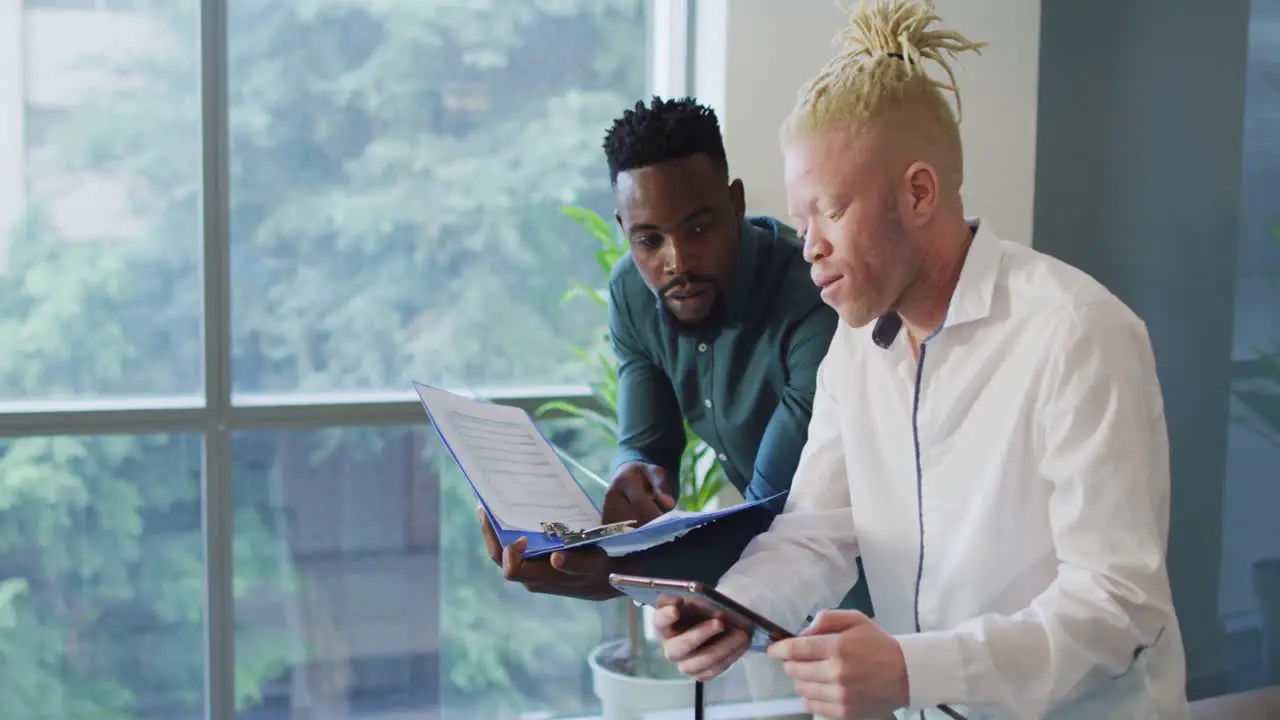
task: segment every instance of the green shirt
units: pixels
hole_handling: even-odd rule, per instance
[[[697,337],[679,331],[653,292],[647,287],[629,255],[616,264],[610,280],[610,336],[618,360],[618,415],[620,446],[613,466],[639,460],[660,466],[676,478],[685,442],[683,419],[716,452],[728,478],[749,502],[789,490],[806,439],[816,390],[817,371],[839,322],[837,313],[823,303],[802,254],[802,244],[792,229],[768,217],[743,222],[738,259],[726,297],[726,323],[708,337]],[[785,503],[785,495],[760,512],[739,514],[692,532],[682,541],[665,544],[640,554],[643,574],[713,583],[739,558],[750,539],[766,529]],[[866,582],[862,578],[840,605],[874,615]]]
[[[616,264],[610,283],[610,335],[619,364],[618,413],[620,447],[614,465],[639,460],[660,466],[675,478],[685,443],[683,420],[715,451],[728,478],[748,501],[766,498],[789,489],[807,433],[814,397],[817,370],[839,321],[836,313],[822,302],[794,231],[771,218],[749,218],[742,226],[737,263],[725,295],[726,322],[714,333],[699,337],[680,331],[646,283],[629,255]],[[778,500],[774,509],[780,510],[784,499]]]

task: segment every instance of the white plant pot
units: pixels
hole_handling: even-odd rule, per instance
[[[640,605],[643,633],[646,641],[657,644],[657,638],[653,623],[653,617],[657,609],[648,605]]]
[[[642,720],[645,714],[665,710],[693,709],[694,704],[694,681],[688,678],[668,679],[657,679],[625,675],[612,670],[602,664],[601,657],[615,655],[619,646],[626,644],[626,639],[605,643],[593,650],[588,659],[592,674],[594,692],[602,704],[602,720]]]

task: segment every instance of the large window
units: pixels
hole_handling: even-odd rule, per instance
[[[406,377],[464,387],[533,386],[571,382],[580,375],[570,347],[593,339],[595,307],[559,304],[571,278],[594,279],[595,258],[555,210],[566,202],[609,208],[600,145],[607,122],[646,91],[644,2],[568,2],[426,3],[416,0],[373,3],[229,0],[229,70],[232,389],[238,395],[404,388]]]
[[[445,461],[408,386],[413,379],[469,390],[532,409],[546,398],[586,395],[573,346],[595,342],[603,328],[598,308],[560,300],[572,280],[599,282],[591,244],[559,211],[567,204],[612,212],[600,143],[610,119],[649,92],[680,93],[687,43],[671,41],[685,7],[677,0],[434,2],[427,0],[112,0],[108,2],[16,2],[0,7],[0,489],[0,717],[18,719],[552,718],[599,713],[585,657],[617,624],[618,607],[532,596],[502,581],[481,549],[472,493]],[[589,467],[601,470],[610,448],[566,419],[547,418],[546,434]]]
[[[7,718],[74,718],[197,717],[204,707],[205,641],[201,621],[205,599],[201,528],[201,439],[196,435],[118,435],[38,437],[0,440],[0,633],[0,716]],[[254,587],[271,579],[261,567],[245,567],[241,577]]]

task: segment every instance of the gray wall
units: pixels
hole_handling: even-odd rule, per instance
[[[1241,360],[1237,325],[1253,333],[1275,330],[1280,289],[1242,293],[1241,281],[1259,273],[1256,258],[1242,264],[1242,253],[1261,256],[1270,250],[1256,236],[1276,208],[1280,185],[1261,188],[1259,178],[1276,177],[1280,161],[1258,161],[1251,147],[1251,183],[1241,195],[1245,142],[1276,141],[1273,124],[1245,136],[1246,72],[1251,7],[1247,0],[1043,0],[1042,11],[1033,245],[1093,274],[1145,318],[1153,339],[1166,402],[1174,472],[1170,568],[1188,652],[1189,692],[1193,698],[1275,681],[1274,668],[1262,668],[1259,617],[1276,611],[1274,598],[1255,597],[1247,578],[1261,548],[1274,547],[1280,531],[1265,528],[1280,512],[1280,502],[1267,497],[1280,483],[1280,450],[1260,440],[1249,441],[1228,415],[1239,410],[1231,400],[1233,360]],[[1255,19],[1280,16],[1280,2],[1256,2]],[[1254,33],[1280,44],[1275,22]],[[1249,632],[1227,634],[1234,621]],[[1232,527],[1255,536],[1235,538]],[[1280,118],[1275,106],[1262,113]]]

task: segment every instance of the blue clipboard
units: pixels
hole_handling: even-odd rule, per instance
[[[467,397],[415,381],[413,386],[428,417],[454,461],[462,471],[489,519],[500,543],[505,547],[522,538],[527,538],[528,544],[521,557],[532,558],[575,547],[597,546],[612,556],[624,555],[651,548],[675,539],[692,530],[728,516],[774,500],[776,496],[716,511],[697,513],[673,511],[639,528],[633,527],[631,523],[601,524],[600,510],[577,481],[558,453],[542,435],[526,412],[513,408],[507,413],[513,423],[518,422],[528,433],[527,438],[536,438],[543,456],[553,457],[594,511],[594,522],[575,527],[555,517],[545,518],[537,528],[506,528],[490,507],[473,473],[480,472],[480,468],[466,464],[433,409],[433,398],[463,405],[496,407],[492,403]]]

